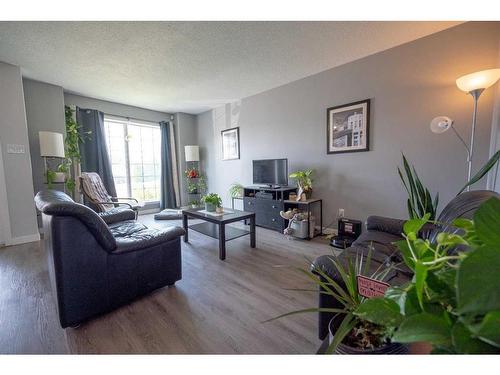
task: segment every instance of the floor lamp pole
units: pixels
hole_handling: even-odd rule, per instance
[[[469,182],[471,178],[472,164],[473,153],[474,147],[474,141],[475,131],[477,119],[477,113],[478,101],[480,96],[485,89],[477,89],[469,92],[474,100],[474,107],[473,111],[472,124],[470,144],[468,158],[467,163],[468,161],[467,182]],[[466,190],[470,192],[470,186],[467,186]]]

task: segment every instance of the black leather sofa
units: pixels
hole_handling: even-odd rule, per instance
[[[181,248],[180,237],[185,233],[181,227],[171,227],[160,230],[148,228],[136,221],[134,211],[126,209],[112,210],[99,215],[86,206],[74,202],[68,195],[58,191],[49,190],[38,193],[35,198],[36,207],[42,212],[44,231],[44,244],[49,260],[49,272],[53,290],[56,296],[60,323],[63,328],[75,326],[93,317],[108,312],[158,288],[173,284],[181,278]]]
[[[341,260],[346,257],[354,257],[358,254],[366,256],[371,245],[372,251],[372,272],[382,264],[395,268],[388,276],[388,282],[392,285],[400,285],[408,281],[412,276],[411,271],[404,266],[402,258],[397,249],[392,243],[402,238],[404,220],[375,216],[369,216],[366,223],[366,231],[354,242],[352,246],[344,250],[339,256]],[[456,197],[446,206],[438,217],[436,225],[426,225],[419,235],[423,238],[428,238],[432,243],[439,232],[456,232],[457,228],[453,227],[452,222],[457,218],[461,217],[470,219],[480,205],[491,197],[500,195],[492,191],[481,190],[462,193]],[[312,266],[312,271],[319,269],[342,285],[342,280],[333,265],[330,259],[333,255],[324,255],[315,259]],[[320,312],[318,322],[318,336],[320,340],[325,339],[329,331],[328,326],[334,315],[333,313]],[[319,293],[319,308],[342,308],[341,304],[331,296],[323,293]],[[323,282],[327,281],[318,274]]]

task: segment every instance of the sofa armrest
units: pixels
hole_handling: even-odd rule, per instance
[[[97,214],[103,219],[106,224],[112,224],[118,222],[129,220],[133,220],[137,217],[134,211],[130,209],[118,208],[114,208]]]
[[[403,227],[405,220],[391,218],[379,216],[368,216],[366,224],[367,230],[370,230],[384,232],[399,236],[403,233]]]

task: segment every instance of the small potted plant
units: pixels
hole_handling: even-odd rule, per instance
[[[191,182],[188,178],[187,185],[187,190],[189,194],[193,194],[193,195],[198,193],[198,184]]]
[[[241,198],[243,195],[243,185],[242,185],[238,183],[234,183],[230,186],[229,191],[230,197],[235,198]]]
[[[47,169],[46,175],[46,179],[47,183],[49,189],[52,189],[54,183],[64,183],[66,179],[66,174],[63,172],[57,172],[51,169]]]
[[[308,200],[312,195],[312,182],[313,184],[312,176],[315,170],[309,169],[307,170],[303,170],[294,172],[289,175],[289,177],[296,180],[299,190],[298,198],[303,192]]]
[[[218,194],[214,193],[210,193],[202,197],[201,201],[205,204],[205,207],[206,211],[211,212],[215,212],[217,208],[222,206],[222,200],[220,196]]]
[[[200,206],[200,201],[198,200],[194,200],[190,201],[189,205],[193,208],[196,208]]]

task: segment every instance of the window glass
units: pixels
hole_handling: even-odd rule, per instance
[[[153,123],[137,122],[125,119],[117,119],[113,117],[105,116],[105,136],[111,160],[113,176],[118,196],[123,197],[133,197],[141,201],[160,201],[160,183],[161,161],[160,151],[161,137],[159,126]]]

